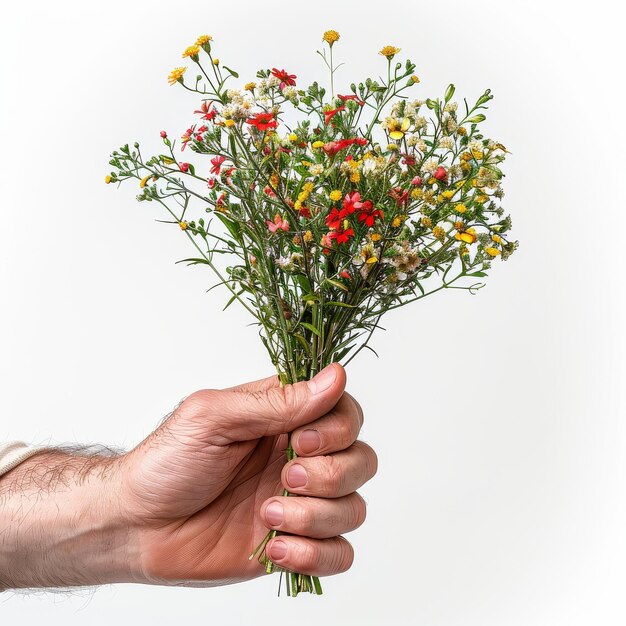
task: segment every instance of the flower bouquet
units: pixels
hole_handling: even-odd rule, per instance
[[[227,82],[240,76],[213,55],[212,36],[202,35],[182,53],[192,66],[175,68],[169,75],[169,84],[178,84],[196,97],[195,119],[177,142],[162,130],[163,153],[145,157],[138,143],[112,152],[106,183],[138,180],[138,201],[158,203],[195,249],[195,255],[183,261],[208,266],[230,295],[225,307],[236,301],[253,317],[282,385],[308,379],[334,360],[346,365],[363,349],[371,349],[370,340],[384,313],[447,288],[477,292],[494,258],[507,259],[518,245],[506,235],[512,223],[501,207],[501,164],[508,152],[502,144],[484,137],[479,128],[491,95],[487,89],[471,107],[465,100],[461,106],[454,100],[455,88],[450,84],[443,98],[411,99],[408,94],[420,83],[413,61],[396,62],[400,49],[385,45],[380,51],[386,76],[355,83],[335,94],[333,49],[341,36],[331,29],[322,35],[326,46],[318,52],[330,73],[330,93],[318,82],[299,89],[296,76],[281,68],[263,69],[241,88],[229,88]],[[285,577],[288,596],[304,591],[322,593],[319,578],[289,571]],[[270,531],[249,558],[257,557],[268,573],[277,569],[263,548],[278,531]],[[289,442],[285,458],[296,457]]]

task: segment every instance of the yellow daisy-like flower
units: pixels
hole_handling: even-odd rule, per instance
[[[498,235],[492,235],[491,239],[496,243],[502,243],[502,238]]]
[[[396,228],[403,224],[407,217],[406,215],[397,215],[392,221],[391,226],[395,228]]]
[[[168,76],[168,81],[170,85],[172,85],[179,81],[182,82],[182,77],[185,72],[187,68],[185,67],[178,67],[172,70]]]
[[[255,89],[256,85],[256,83],[254,82],[249,82],[244,85],[244,89],[249,91],[253,91]]]
[[[429,227],[432,225],[432,221],[430,217],[426,216],[425,216],[421,218],[421,224],[425,227]]]
[[[419,77],[417,75],[413,75],[412,74],[411,79],[413,82],[414,83],[419,83],[420,81]]]
[[[199,45],[193,45],[186,48],[182,55],[183,58],[188,57],[197,57],[200,51],[200,49]]]
[[[413,189],[410,194],[411,196],[411,198],[416,199],[421,198],[423,194],[423,190],[419,188],[415,188],[417,189]]]
[[[466,127],[460,126],[456,129],[457,134],[463,136],[465,136],[467,133]]]
[[[232,127],[234,124],[235,126],[235,121],[231,119],[226,119],[224,123],[225,126],[228,127]]]
[[[108,174],[105,178],[105,183],[107,184],[111,183],[112,179],[113,178],[109,175]]]
[[[329,195],[330,199],[334,201],[338,201],[342,198],[342,194],[341,190],[332,190]]]
[[[494,257],[495,257],[501,254],[500,250],[497,249],[492,247],[488,247],[484,248],[484,250],[489,256]]]
[[[298,136],[296,133],[292,133],[288,135],[288,139],[293,142],[294,140],[295,142],[298,138]]]
[[[450,199],[454,196],[455,192],[452,190],[446,190],[441,194],[443,198],[444,199],[448,200]]]
[[[312,143],[312,148],[316,149],[318,148],[322,148],[325,144],[325,142],[319,140]]]
[[[279,181],[279,177],[277,173],[272,173],[269,180],[270,186],[275,189],[277,188]]]
[[[323,40],[325,41],[331,46],[337,41],[341,38],[338,32],[334,30],[328,30],[324,32],[323,36]]]
[[[371,241],[375,242],[379,241],[382,237],[382,235],[378,233],[373,233],[370,238],[371,240]]]
[[[204,45],[213,39],[212,36],[208,35],[202,35],[198,37],[198,38],[195,45],[199,46],[203,46]]]
[[[388,143],[387,150],[390,151],[398,151],[399,149],[398,145],[394,143],[390,143],[389,145]]]
[[[460,213],[464,213],[467,211],[467,207],[462,203],[459,203],[454,207],[455,211],[456,211]]]
[[[314,238],[312,231],[308,230],[304,233],[303,238],[304,242],[307,243],[311,242]]]
[[[401,49],[394,46],[388,45],[382,48],[378,53],[384,56],[388,59],[391,60],[396,54],[400,52]]]
[[[188,223],[185,221],[181,221],[180,220],[179,225],[181,229],[182,230],[186,230],[188,227]]]
[[[219,66],[220,60],[218,58],[214,58],[216,59],[213,59],[213,64],[217,66],[218,64]]]
[[[411,122],[409,118],[405,117],[401,120],[399,119],[395,119],[390,122],[388,127],[390,139],[391,138],[395,140],[401,140],[404,135],[410,126]]]
[[[144,188],[146,186],[147,182],[151,176],[152,175],[147,175],[149,176],[146,176],[141,179],[139,184],[140,188]]]
[[[432,231],[435,238],[443,242],[445,238],[446,233],[443,227],[439,226],[435,226]]]
[[[351,174],[349,179],[351,183],[356,183],[360,182],[361,178],[360,172],[356,171]]]

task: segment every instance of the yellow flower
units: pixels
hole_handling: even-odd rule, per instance
[[[304,234],[303,238],[305,243],[308,243],[312,241],[314,237],[312,232],[313,231],[307,230]]]
[[[235,121],[231,119],[227,119],[224,121],[224,125],[227,127],[232,127],[234,124],[235,126]]]
[[[306,167],[310,167],[309,166],[313,165],[313,163],[307,160],[302,160],[300,164]]]
[[[423,193],[423,190],[419,188],[418,188],[411,190],[411,198],[416,199],[422,197]]]
[[[186,48],[182,55],[183,58],[188,57],[197,57],[200,51],[200,49],[199,45],[193,45]]]
[[[272,188],[276,189],[278,185],[279,181],[279,177],[277,173],[273,173],[270,177],[269,182]]]
[[[390,60],[402,49],[389,45],[382,47],[382,49],[378,53],[384,56],[388,59]]]
[[[398,227],[403,224],[407,217],[406,215],[397,215],[392,221],[391,226],[395,228]]]
[[[370,238],[371,238],[372,241],[375,242],[379,241],[382,237],[379,233],[373,233]]]
[[[473,157],[477,160],[480,160],[483,156],[483,152],[478,150],[472,150],[471,153]]]
[[[401,120],[397,119],[392,120],[389,124],[389,135],[392,139],[397,140],[402,139],[406,131],[409,127],[411,123],[409,118],[405,117]]]
[[[112,179],[113,178],[109,175],[108,174],[105,178],[105,183],[107,184],[111,183]]]
[[[188,227],[188,223],[185,221],[181,221],[180,220],[179,225],[181,229],[182,230],[186,230]]]
[[[456,131],[458,135],[464,136],[467,134],[467,130],[463,126],[459,126]]]
[[[219,61],[220,62],[218,58],[214,58],[216,59],[213,59],[213,64],[215,65],[219,65]]]
[[[319,140],[312,143],[312,148],[316,149],[318,148],[322,148],[325,144],[325,142]]]
[[[412,74],[411,79],[413,82],[414,83],[419,83],[420,81],[419,77],[417,75],[413,75]]]
[[[140,187],[143,188],[145,187],[147,182],[151,176],[152,175],[149,175],[142,178],[139,184]]]
[[[481,204],[483,204],[489,200],[489,196],[483,194],[478,196],[475,199],[475,201]]]
[[[332,201],[337,201],[341,199],[342,197],[342,191],[340,190],[335,189],[330,192],[329,196]]]
[[[455,239],[462,241],[466,243],[471,244],[476,242],[477,238],[474,228],[469,228],[462,232],[457,232],[455,235]]]
[[[458,203],[454,208],[457,212],[461,213],[465,213],[467,211],[467,207],[462,203]]]
[[[244,85],[244,89],[249,91],[253,91],[256,86],[256,83],[254,82],[249,82]]]
[[[331,46],[337,41],[341,38],[338,32],[334,30],[328,30],[324,32],[323,36],[323,40],[325,41]]]
[[[185,67],[178,67],[172,70],[168,76],[168,81],[171,86],[177,82],[183,82],[182,76],[185,72],[187,68]]]
[[[421,218],[421,224],[425,227],[429,227],[432,225],[432,221],[430,217],[426,216],[425,216]]]
[[[298,139],[298,135],[294,133],[292,133],[288,135],[288,139],[291,141],[295,141]]]
[[[213,39],[210,35],[202,35],[198,37],[198,38],[195,45],[199,46],[203,46],[204,45]]]
[[[443,242],[445,238],[446,233],[443,227],[439,226],[435,226],[432,231],[435,238]]]
[[[455,192],[451,190],[446,190],[441,194],[444,199],[448,200],[452,198],[454,196]]]
[[[487,247],[483,249],[486,253],[492,257],[495,257],[501,254],[500,250],[497,249],[492,247]]]
[[[350,176],[349,180],[353,183],[357,183],[360,181],[361,177],[360,173],[358,171],[354,171]]]
[[[399,149],[398,145],[394,143],[390,143],[389,145],[388,143],[387,150],[390,151],[398,151]]]
[[[502,238],[498,235],[492,235],[491,239],[496,243],[502,243]]]

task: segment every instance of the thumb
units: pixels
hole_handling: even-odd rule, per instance
[[[343,393],[346,382],[345,370],[339,363],[331,363],[310,380],[281,386],[276,376],[222,390],[200,390],[188,398],[192,404],[194,417],[200,418],[207,431],[206,435],[216,445],[225,445],[237,441],[243,441],[290,432],[298,427],[313,421],[326,414],[336,405]]]

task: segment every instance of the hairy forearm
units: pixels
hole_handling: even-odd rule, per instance
[[[130,529],[119,501],[120,459],[116,456],[84,455],[56,450],[41,452],[29,458],[0,478],[0,588],[29,588],[78,586],[135,581],[133,570],[134,558]]]

